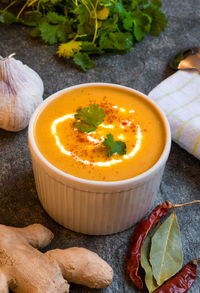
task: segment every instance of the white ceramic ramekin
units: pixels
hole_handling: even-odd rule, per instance
[[[154,198],[157,193],[159,187],[166,162],[169,154],[171,143],[171,139],[170,128],[165,114],[160,110],[156,104],[143,94],[135,90],[120,85],[101,83],[92,83],[88,84],[83,84],[64,89],[52,95],[48,98],[37,108],[32,117],[29,126],[28,134],[29,146],[31,154],[34,174],[38,195],[42,205],[49,215],[57,222],[67,228],[77,232],[94,235],[101,235],[110,234],[122,231],[130,227],[143,218],[152,206]],[[34,126],[38,113],[60,94],[77,87],[86,87],[95,85],[110,86],[125,89],[142,96],[160,112],[166,127],[167,133],[166,145],[160,158],[154,166],[147,171],[136,177],[119,181],[107,182],[86,180],[69,175],[58,169],[48,162],[42,155],[38,149],[34,137]]]

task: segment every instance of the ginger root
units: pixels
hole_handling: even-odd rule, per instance
[[[51,242],[53,235],[51,231],[39,224],[35,224],[22,228],[17,228],[0,225],[0,293],[8,293],[10,288],[15,293],[65,293],[69,292],[69,286],[68,281],[87,286],[91,288],[103,288],[108,286],[112,280],[113,276],[112,268],[102,259],[95,253],[84,248],[74,247],[62,250],[60,249],[51,250],[45,253],[40,252],[35,248],[43,248]]]

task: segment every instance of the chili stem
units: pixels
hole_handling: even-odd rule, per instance
[[[200,200],[197,200],[193,201],[181,204],[174,204],[170,202],[168,202],[169,206],[175,208],[182,207],[193,204],[200,203]]]
[[[191,262],[191,263],[197,266],[198,266],[198,262],[200,261],[200,258],[198,258],[192,261]]]
[[[197,258],[196,261],[199,262],[200,260],[200,258]]]

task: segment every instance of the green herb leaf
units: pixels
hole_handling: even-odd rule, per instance
[[[149,260],[151,245],[151,237],[149,236],[147,236],[142,246],[141,251],[141,265],[145,271],[145,283],[148,290],[151,293],[157,288],[159,287],[156,282],[155,278],[154,278],[151,265]]]
[[[39,27],[39,28],[41,35],[42,39],[46,42],[51,43],[49,44],[53,44],[57,43],[57,28],[58,30],[57,26],[52,25],[48,23],[42,23]]]
[[[32,33],[30,33],[32,37],[40,37],[40,33],[41,35],[40,30],[38,27],[36,27],[30,32]]]
[[[71,0],[38,0],[33,1],[15,0],[1,0],[4,10],[0,10],[0,22],[7,24],[20,23],[24,25],[33,26],[34,28],[31,32],[31,36],[42,38],[46,43],[63,45],[66,46],[71,41],[78,42],[82,42],[81,47],[73,47],[63,50],[64,47],[59,47],[58,55],[67,58],[73,58],[73,61],[84,71],[94,67],[94,62],[90,59],[90,55],[101,54],[108,52],[121,53],[129,51],[136,41],[140,41],[149,33],[158,36],[161,31],[165,29],[167,21],[165,16],[160,9],[163,0]]]
[[[141,265],[145,271],[145,283],[147,288],[150,293],[154,291],[155,289],[159,287],[153,275],[152,267],[150,261],[150,254],[151,244],[151,240],[156,231],[158,230],[160,226],[160,221],[153,230],[154,231],[150,232],[143,243],[141,250],[141,262],[140,260]]]
[[[38,11],[29,11],[25,13],[23,17],[23,24],[27,25],[28,26],[34,26],[38,25],[42,16],[42,14]]]
[[[104,110],[97,105],[98,104],[93,104],[88,107],[87,107],[80,109],[77,110],[77,114],[74,115],[75,119],[79,121],[76,121],[75,123],[75,127],[79,129],[80,131],[89,133],[90,132],[95,131],[98,126],[99,125],[104,121],[105,115]]]
[[[66,29],[64,25],[63,24],[53,25],[45,22],[39,25],[39,29],[41,34],[42,39],[50,44],[54,44],[60,41],[63,42],[67,41],[66,40]]]
[[[144,8],[144,13],[150,16],[152,20],[151,27],[151,34],[155,36],[159,36],[161,31],[162,31],[166,28],[167,20],[165,16],[162,11],[157,8],[153,6],[150,6],[145,9]]]
[[[83,41],[82,42],[82,51],[87,52],[89,54],[102,54],[103,52],[103,50],[95,45],[93,42]]]
[[[141,41],[146,34],[150,31],[151,27],[151,22],[152,20],[150,16],[146,14],[142,13],[138,8],[138,10],[134,12],[132,16],[133,16],[134,28],[134,34],[136,38],[137,41]]]
[[[58,14],[59,13],[53,12],[48,12],[46,18],[47,16],[48,21],[53,24],[65,23],[67,21],[66,17],[63,16]]]
[[[178,69],[179,64],[181,61],[182,59],[183,61],[184,55],[183,53],[185,52],[179,52],[174,58],[174,59],[172,64],[175,69]]]
[[[158,8],[162,6],[162,1],[160,0],[151,0],[152,4],[157,7],[158,7]]]
[[[127,32],[127,33],[118,32],[112,33],[111,31],[111,33],[103,35],[100,37],[100,41],[99,41],[101,48],[106,49],[112,50],[127,51],[131,49],[133,45],[133,38],[131,34]]]
[[[94,18],[90,17],[92,16],[92,9],[91,11],[89,6],[83,4],[79,4],[76,10],[78,23],[77,28],[77,32],[80,36],[82,34],[86,34],[89,36],[93,36],[95,29],[95,22]]]
[[[150,254],[150,261],[152,268],[154,277],[160,286],[164,281],[168,279],[179,271],[182,266],[183,260],[183,255],[181,239],[180,230],[177,220],[176,214],[174,211],[161,225],[155,233],[152,238]]]
[[[73,40],[69,41],[71,42],[66,43],[62,43],[59,47],[57,53],[59,56],[60,57],[64,57],[68,59],[68,58],[72,57],[75,53],[80,51],[82,46],[82,42],[77,41]]]
[[[107,19],[109,14],[109,7],[108,9],[105,5],[102,9],[97,11],[97,15],[98,19],[103,20]]]
[[[123,25],[124,29],[128,31],[132,31],[133,29],[134,19],[131,12],[128,12],[125,18],[123,18]]]
[[[109,157],[116,153],[120,154],[118,155],[122,155],[126,154],[126,144],[122,141],[115,141],[113,136],[110,132],[109,134],[107,134],[106,138],[103,142],[103,144],[107,149],[108,147],[108,155]]]
[[[86,71],[91,68],[94,68],[95,66],[94,62],[92,61],[87,53],[83,53],[79,52],[75,54],[74,53],[73,59],[75,63],[76,64],[81,67],[83,71]]]
[[[6,11],[2,10],[2,12],[0,9],[0,22],[5,24],[9,24],[9,25],[14,23],[19,22],[13,13]]]

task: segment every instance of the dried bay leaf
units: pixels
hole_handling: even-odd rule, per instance
[[[161,225],[152,237],[150,255],[150,261],[152,268],[154,277],[160,286],[164,281],[168,279],[179,271],[182,266],[183,260],[183,255],[181,239],[180,230],[177,220],[175,210]]]
[[[141,265],[145,271],[145,283],[147,288],[150,293],[154,291],[158,286],[155,279],[153,275],[152,268],[149,259],[151,244],[151,237],[149,236],[147,236],[142,246],[141,251]]]

